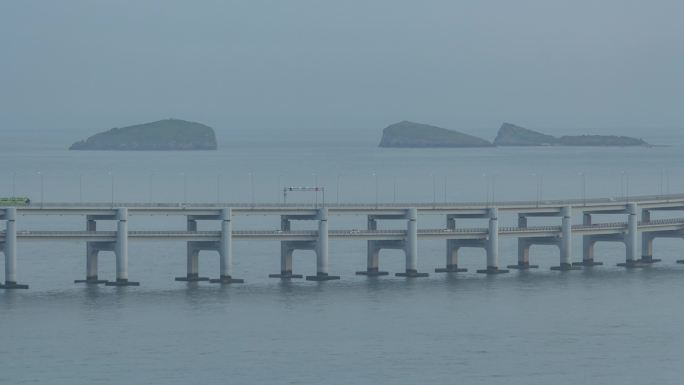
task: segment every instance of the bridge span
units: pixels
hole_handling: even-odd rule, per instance
[[[340,279],[328,272],[329,239],[367,241],[367,267],[356,274],[371,276],[388,275],[379,267],[379,254],[381,249],[399,249],[405,253],[405,270],[395,275],[406,277],[425,277],[427,273],[419,272],[417,245],[420,239],[446,241],[446,264],[434,272],[456,273],[466,271],[458,266],[459,249],[466,247],[483,248],[486,252],[486,265],[478,273],[498,274],[510,271],[499,267],[499,237],[518,239],[518,261],[508,269],[528,269],[537,267],[529,262],[529,250],[532,245],[557,245],[560,256],[556,270],[574,270],[602,264],[594,260],[593,249],[596,242],[619,242],[625,244],[625,262],[619,265],[629,268],[643,267],[659,261],[653,258],[653,240],[660,237],[684,238],[684,218],[651,220],[651,211],[684,211],[684,194],[597,199],[467,203],[383,203],[369,204],[357,203],[312,205],[294,203],[286,204],[241,204],[97,203],[39,203],[18,207],[0,207],[0,219],[6,222],[4,231],[0,231],[0,245],[5,261],[5,279],[0,288],[10,289],[29,288],[26,284],[17,283],[17,243],[28,241],[83,241],[86,245],[86,276],[79,283],[119,286],[139,285],[128,278],[128,240],[171,240],[187,242],[187,272],[176,281],[208,281],[221,284],[242,283],[242,279],[233,277],[232,266],[233,259],[232,242],[243,240],[268,240],[281,242],[281,271],[270,277],[284,279],[303,278],[292,270],[292,255],[295,250],[313,250],[316,255],[316,274],[305,278],[316,281]],[[79,231],[17,229],[18,216],[75,215],[85,217],[86,229]],[[186,230],[128,231],[128,223],[130,216],[147,216],[169,215],[186,216]],[[271,215],[280,217],[280,228],[272,230],[233,230],[232,217],[239,215]],[[212,280],[198,275],[199,251],[218,251],[220,265],[218,277]],[[361,215],[367,217],[367,229],[329,230],[329,217],[337,215]],[[98,255],[100,251],[114,251],[116,258],[116,277],[112,280],[101,280],[98,275]],[[439,215],[445,218],[445,228],[418,228],[419,215]],[[528,226],[529,217],[559,217],[559,226]],[[378,230],[377,222],[385,220],[406,221],[406,230]],[[500,211],[518,215],[518,225],[513,227],[498,226]],[[582,261],[572,261],[572,236],[580,236],[582,240]],[[627,220],[607,223],[593,223],[593,214],[622,215]],[[316,221],[318,230],[291,230],[291,221]],[[457,227],[458,219],[485,219],[487,227]],[[198,231],[198,221],[219,221],[220,228],[213,231]],[[115,221],[116,231],[97,230],[97,221]],[[583,218],[581,223],[573,224],[573,215]]]

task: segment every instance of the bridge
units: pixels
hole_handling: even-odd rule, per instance
[[[684,238],[684,218],[651,220],[652,211],[684,211],[684,194],[616,198],[470,203],[443,202],[421,203],[273,204],[261,203],[257,204],[85,203],[38,203],[17,207],[0,207],[0,220],[5,221],[5,230],[0,233],[0,249],[4,253],[5,271],[4,289],[21,289],[29,286],[17,282],[17,243],[28,241],[83,241],[86,246],[86,278],[74,282],[115,286],[134,286],[140,283],[128,279],[128,240],[171,240],[187,242],[187,272],[177,281],[208,281],[220,284],[243,283],[242,279],[232,277],[233,241],[248,240],[275,240],[281,243],[281,271],[269,277],[284,279],[304,278],[292,270],[292,255],[295,250],[313,250],[316,255],[316,274],[305,278],[314,282],[341,278],[328,272],[329,239],[367,241],[367,267],[356,274],[371,276],[388,275],[379,267],[379,254],[382,249],[399,249],[405,253],[405,270],[395,275],[405,277],[426,277],[428,273],[418,272],[418,240],[443,240],[446,246],[446,264],[434,271],[441,273],[456,273],[466,271],[458,266],[458,255],[461,248],[474,247],[486,250],[486,265],[477,273],[500,274],[513,269],[531,269],[539,266],[530,264],[530,247],[534,245],[556,245],[559,250],[559,263],[553,270],[574,270],[602,264],[594,259],[593,250],[596,242],[619,242],[625,245],[625,262],[618,265],[628,268],[640,268],[659,261],[653,258],[653,240],[657,238]],[[18,217],[40,215],[85,216],[85,229],[81,231],[54,231],[17,229]],[[128,231],[129,217],[155,215],[186,216],[186,230]],[[280,228],[273,230],[233,230],[232,217],[242,215],[280,216]],[[516,239],[518,244],[518,262],[505,268],[498,267],[499,237]],[[214,279],[199,276],[199,253],[206,250],[218,252],[220,264],[218,277]],[[367,229],[329,230],[329,217],[341,215],[366,216]],[[116,277],[112,280],[100,279],[98,273],[98,255],[100,251],[113,251],[116,257]],[[418,229],[418,218],[423,215],[437,215],[445,217],[445,227]],[[527,226],[530,217],[559,217],[561,222],[556,226]],[[398,230],[378,230],[378,221],[406,221],[406,228]],[[572,236],[579,236],[582,240],[582,261],[572,261]],[[513,227],[498,226],[500,212],[517,215],[518,225]],[[606,223],[592,223],[594,214],[622,215],[626,220]],[[318,225],[317,230],[291,230],[291,221],[315,221]],[[482,219],[487,221],[487,227],[457,227],[458,219]],[[221,227],[214,231],[198,231],[198,221],[218,221]],[[112,221],[116,223],[116,231],[97,231],[97,221]],[[582,217],[582,224],[573,224],[573,216]]]

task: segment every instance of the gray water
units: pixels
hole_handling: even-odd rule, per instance
[[[531,258],[540,269],[486,277],[473,272],[485,264],[484,251],[466,249],[460,261],[470,272],[450,276],[431,272],[444,264],[444,243],[424,241],[419,244],[419,270],[432,273],[429,278],[407,280],[391,276],[374,279],[353,275],[365,267],[365,244],[352,241],[333,241],[330,246],[330,271],[343,279],[320,283],[301,281],[283,282],[266,278],[280,268],[277,242],[236,242],[234,275],[247,281],[242,285],[220,286],[174,282],[173,277],[185,274],[184,244],[177,242],[131,242],[128,275],[142,286],[123,288],[77,286],[71,282],[84,276],[84,244],[77,242],[20,242],[19,247],[19,280],[32,286],[28,291],[0,291],[0,383],[115,384],[233,383],[238,384],[413,384],[420,383],[515,384],[642,383],[680,384],[684,340],[679,333],[684,315],[678,303],[684,290],[684,266],[674,262],[682,257],[682,240],[657,240],[654,254],[664,262],[644,270],[624,270],[614,265],[624,259],[624,248],[614,244],[598,244],[596,256],[605,266],[562,274],[548,269],[559,262],[557,248],[542,246],[533,248]],[[682,139],[656,136],[645,139],[672,146],[649,148],[521,148],[413,150],[376,148],[377,133],[333,136],[312,132],[263,136],[258,132],[238,140],[225,138],[218,152],[65,152],[72,139],[64,133],[37,131],[17,133],[0,141],[0,195],[25,195],[40,202],[41,189],[44,201],[163,202],[275,202],[282,199],[278,186],[324,185],[328,202],[368,202],[379,201],[484,201],[487,194],[495,200],[538,199],[548,199],[581,197],[583,173],[588,197],[597,197],[684,192]],[[83,217],[19,217],[18,228],[83,229]],[[130,228],[184,228],[183,217],[132,218]],[[276,228],[280,220],[274,217],[235,217],[235,229]],[[390,250],[381,256],[381,268],[394,273],[403,270],[402,254]],[[295,272],[308,275],[316,271],[312,252],[295,254]],[[216,254],[201,254],[200,274],[215,277],[219,268]],[[330,228],[363,228],[363,217],[332,217]],[[504,239],[501,246],[501,265],[515,263],[515,243]],[[100,277],[113,278],[114,258],[105,252],[100,263]],[[421,216],[419,227],[444,226],[444,217]],[[303,194],[289,199],[313,203],[314,196]],[[512,224],[516,218],[503,215],[501,225]],[[573,260],[581,259],[577,243]],[[625,218],[606,216],[600,220],[621,220]]]

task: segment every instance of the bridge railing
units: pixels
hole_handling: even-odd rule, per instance
[[[569,205],[577,207],[606,204],[612,204],[669,201],[684,201],[684,194],[670,194],[668,195],[645,195],[626,197],[593,198],[581,199],[560,199],[478,202],[415,202],[393,203],[369,203],[365,202],[349,203],[274,203],[239,203],[235,202],[215,203],[152,203],[130,202],[90,202],[86,203],[66,202],[33,202],[29,205],[20,207],[36,209],[45,208],[114,208],[118,207],[139,208],[157,208],[161,209],[180,208],[222,208],[226,207],[239,208],[257,208],[261,209],[268,208],[290,208],[313,209],[322,207],[335,208],[402,208],[413,207],[426,209],[438,207],[457,208],[470,208],[520,206],[530,207],[539,206],[560,206]]]

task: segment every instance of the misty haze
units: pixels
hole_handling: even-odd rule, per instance
[[[679,335],[684,313],[678,305],[684,286],[684,151],[683,3],[676,1],[356,1],[49,1],[27,0],[0,2],[0,250],[4,264],[0,282],[0,383],[139,384],[421,384],[680,384],[684,373],[677,358],[684,352],[684,340]]]

